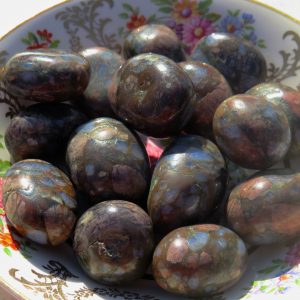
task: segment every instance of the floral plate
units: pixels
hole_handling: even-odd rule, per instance
[[[300,51],[300,37],[297,33],[300,28],[299,24],[285,16],[251,1],[221,0],[149,0],[145,1],[129,0],[75,0],[68,1],[49,10],[28,21],[0,40],[0,68],[12,54],[28,49],[51,48],[69,49],[76,51],[95,45],[105,46],[120,51],[123,38],[130,30],[147,23],[164,23],[176,31],[183,44],[188,55],[196,42],[203,36],[216,31],[230,32],[248,39],[262,50],[268,62],[268,79],[285,83],[299,89]],[[129,287],[109,287],[101,286],[86,277],[79,267],[73,255],[71,247],[67,243],[57,248],[44,248],[20,237],[7,225],[4,212],[0,200],[0,265],[1,294],[7,299],[54,299],[60,300],[71,299],[138,299],[143,300],[166,299],[184,299],[164,292],[158,288],[149,274],[142,279]],[[251,252],[248,270],[238,284],[223,294],[216,296],[211,300],[260,299],[287,299],[287,296],[298,300],[300,291],[300,241],[294,244],[275,247],[261,247]],[[7,94],[0,80],[0,176],[2,176],[11,163],[3,142],[3,133],[11,117],[25,105]],[[2,181],[0,177],[0,191]]]

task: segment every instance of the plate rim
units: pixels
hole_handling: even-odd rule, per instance
[[[40,16],[49,11],[63,5],[73,2],[75,0],[62,0],[62,2],[58,3],[47,8],[43,10],[29,18],[23,21],[14,27],[4,34],[4,35],[0,36],[0,42],[1,42],[7,37],[18,29],[24,25]],[[300,19],[295,18],[290,15],[271,5],[264,3],[263,3],[258,0],[243,0],[243,1],[254,4],[263,7],[276,13],[299,25],[300,25]]]

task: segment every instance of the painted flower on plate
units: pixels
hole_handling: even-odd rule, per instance
[[[193,16],[195,16],[198,14],[197,7],[197,2],[194,0],[179,0],[173,5],[172,15],[176,21],[180,22],[184,22]]]
[[[204,36],[205,36],[215,31],[215,26],[214,28],[213,22],[205,18],[199,17],[192,17],[189,23],[184,24],[183,31],[183,41],[189,45],[189,46],[193,47],[197,42],[199,40]]]
[[[0,233],[0,244],[4,247],[11,248],[13,250],[19,250],[20,246],[19,242],[13,239],[10,233],[8,232],[5,233],[1,232]]]
[[[175,22],[177,21],[172,20],[168,20],[166,24],[166,25],[174,31],[175,31],[179,39],[182,40],[183,38],[183,24],[179,23]]]
[[[146,24],[146,20],[145,16],[141,15],[133,14],[130,18],[130,20],[126,25],[129,30],[133,30],[141,26]]]
[[[219,25],[220,27],[220,31],[235,34],[240,34],[243,28],[243,24],[238,16],[232,15],[227,15],[226,17],[222,19]]]

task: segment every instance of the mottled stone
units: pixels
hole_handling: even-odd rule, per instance
[[[232,286],[240,279],[246,269],[247,259],[247,250],[242,240],[232,231],[224,227],[216,225],[207,224],[205,225],[196,225],[177,229],[166,235],[156,248],[154,253],[152,265],[153,273],[155,279],[159,286],[170,292],[182,295],[186,297],[197,297],[210,296],[214,294],[220,293]]]
[[[47,160],[55,157],[65,150],[69,138],[74,129],[86,121],[86,116],[70,105],[62,103],[40,103],[28,107],[22,111],[12,119],[5,133],[5,144],[14,161],[17,161],[28,158],[41,158]]]
[[[77,102],[80,106],[89,116],[93,118],[100,117],[112,117],[115,115],[112,110],[110,104],[108,97],[108,88],[110,84],[114,74],[120,67],[124,63],[124,59],[120,55],[113,51],[109,49],[102,47],[95,47],[86,49],[80,53],[83,56],[87,59],[90,65],[91,69],[91,74],[88,86],[84,92],[83,97]]]
[[[105,201],[94,206],[85,212],[79,220],[76,227],[73,246],[77,259],[84,270],[91,278],[103,284],[113,285],[131,282],[141,277],[145,272],[150,262],[154,246],[151,218],[140,208],[136,204],[125,201],[115,200],[113,201]]]
[[[91,197],[93,201],[97,202],[119,198],[140,203],[141,205],[148,190],[149,170],[149,160],[142,144],[138,138],[126,127],[119,121],[109,118],[97,118],[81,126],[75,131],[74,136],[70,139],[67,151],[67,162],[71,172],[71,177],[78,190],[84,192]]]
[[[76,219],[74,212],[76,208],[75,192],[71,182],[65,174],[57,168],[50,164],[44,161],[35,159],[27,159],[19,162],[13,165],[6,173],[3,183],[3,200],[5,212],[8,219],[16,230],[22,235],[40,244],[49,244],[54,246],[62,243],[71,235]]]
[[[55,102],[68,101],[80,96],[88,85],[90,74],[90,67],[88,61],[82,56],[64,51],[56,50],[38,50],[34,51],[21,52],[15,55],[9,60],[5,66],[3,76],[3,81],[7,90],[10,94],[22,99],[30,100],[38,102]]]
[[[188,133],[201,135],[210,139],[214,139],[212,127],[213,117],[216,110],[219,104],[232,95],[232,90],[224,77],[217,69],[210,65],[202,62],[188,61],[179,64],[190,77],[194,85],[196,96],[196,103],[194,111],[190,120],[184,129]]]
[[[142,133],[155,137],[165,137],[177,135],[185,125],[189,119],[194,108],[195,100],[195,95],[192,82],[188,75],[175,63],[171,60],[163,56],[149,53],[139,55],[127,61],[121,68],[116,75],[110,88],[110,99],[112,107],[116,114],[126,122]]]
[[[148,198],[148,211],[154,226],[155,232],[166,233],[176,228],[186,225],[197,224],[205,221],[216,205],[222,199],[226,181],[225,162],[217,146],[208,140],[198,136],[189,135],[176,138],[167,148],[158,162],[156,166],[152,177],[150,190]]]
[[[289,121],[292,136],[291,145],[288,154],[288,158],[293,158],[299,156],[300,152],[300,92],[295,90],[292,88],[282,84],[274,82],[268,83],[262,83],[255,86],[246,93],[248,94],[261,97],[277,106],[280,109],[284,111]]]
[[[218,69],[222,73],[229,83],[234,93],[243,93],[255,85],[266,80],[266,62],[264,57],[260,50],[250,42],[232,34],[224,33],[213,33],[199,40],[194,49],[191,56],[193,60],[206,62]]]
[[[221,150],[227,155],[229,159],[245,168],[254,169],[264,169],[270,167],[283,159],[289,149],[291,138],[291,133],[288,120],[284,112],[273,104],[258,97],[241,94],[229,98],[221,103],[215,114],[213,122],[213,128],[216,141]]]
[[[127,59],[143,53],[153,53],[163,55],[177,62],[185,60],[185,55],[180,41],[177,36],[175,32],[168,27],[164,25],[154,24],[149,24],[140,27],[130,32],[130,33],[126,38],[124,42],[123,51],[124,57]]]
[[[282,244],[290,241],[295,238],[299,238],[300,232],[300,173],[286,175],[282,175],[286,173],[281,171],[281,175],[264,175],[255,177],[239,185],[231,192],[227,207],[227,217],[229,226],[245,241],[252,245]]]

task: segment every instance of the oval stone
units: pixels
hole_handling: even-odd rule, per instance
[[[289,174],[288,170],[283,170],[277,175],[271,175],[274,170],[270,170],[264,175],[258,176],[244,182],[235,188],[231,193],[228,201],[227,210],[227,218],[229,226],[245,241],[252,245],[258,245],[281,244],[289,242],[299,237],[300,233],[300,173]],[[274,171],[275,174],[279,172]]]
[[[189,119],[194,109],[195,99],[194,87],[190,78],[177,64],[168,58],[163,56],[151,53],[146,53],[135,56],[126,62],[117,73],[110,88],[110,99],[112,108],[118,117],[129,124],[135,129],[147,135],[155,137],[166,137],[178,135]]]
[[[187,297],[200,298],[210,296],[224,291],[236,283],[244,273],[246,269],[248,255],[245,245],[241,239],[232,231],[219,225],[206,224],[204,225],[197,225],[179,228],[173,231],[163,238],[156,248],[153,257],[152,268],[154,277],[159,286],[167,291]]]
[[[89,209],[82,215],[77,224],[74,237],[73,249],[78,260],[83,269],[90,277],[99,282],[105,284],[112,285],[128,283],[140,278],[145,272],[150,263],[154,245],[152,226],[150,217],[138,206],[133,203],[125,201],[116,200],[112,201],[106,201],[98,204]]]
[[[148,24],[139,27],[131,31],[125,39],[123,49],[124,58],[128,59],[140,54],[145,53],[153,53],[165,56],[177,62],[185,61],[185,55],[180,41],[176,34],[173,30],[166,26],[161,24]]]
[[[210,65],[202,62],[188,61],[179,64],[190,77],[194,85],[196,96],[196,103],[194,111],[184,130],[186,132],[203,136],[212,140],[214,139],[212,126],[214,114],[219,104],[226,99],[232,96],[232,91],[228,83],[222,74],[217,69]]]
[[[91,74],[88,86],[84,92],[83,97],[77,101],[81,108],[92,118],[101,117],[111,117],[116,116],[111,108],[108,96],[108,88],[111,83],[114,74],[120,67],[124,63],[124,59],[120,55],[113,51],[109,49],[102,47],[95,47],[83,50],[80,54],[86,58],[90,64],[91,68]]]
[[[69,142],[66,155],[68,165],[70,169],[72,181],[79,190],[87,194],[93,201],[98,202],[105,200],[122,199],[128,200],[142,204],[144,201],[148,190],[149,170],[149,160],[143,145],[138,138],[124,125],[119,121],[109,118],[97,118],[77,128],[73,136]]]
[[[229,98],[222,102],[217,109],[213,121],[213,128],[216,141],[221,150],[227,155],[230,160],[245,168],[254,169],[265,169],[270,167],[281,161],[285,156],[290,146],[291,138],[291,132],[288,120],[284,112],[273,104],[258,97],[244,94],[240,94]]]
[[[243,93],[253,86],[266,80],[266,61],[260,50],[249,41],[228,33],[213,33],[204,37],[197,43],[192,52],[191,56],[192,60],[206,62],[218,69],[227,80],[235,94],[239,93]]]
[[[80,96],[88,85],[90,74],[90,67],[88,61],[82,56],[72,53],[60,50],[38,50],[34,51],[28,51],[19,53],[10,58],[4,67],[3,80],[8,93],[18,98],[28,100],[39,102],[56,102],[69,101]]]
[[[28,107],[22,111],[12,119],[5,133],[5,144],[14,161],[17,161],[28,158],[41,158],[46,160],[56,158],[61,155],[61,153],[65,151],[67,144],[69,138],[74,129],[86,121],[86,116],[78,110],[70,105],[63,103],[40,103]]]
[[[283,84],[275,82],[269,82],[257,85],[247,91],[247,95],[248,94],[260,97],[272,103],[280,109],[284,111],[289,121],[291,129],[291,145],[288,154],[288,158],[297,158],[300,153],[300,92],[295,90],[292,88]]]
[[[62,243],[69,238],[71,234],[76,221],[76,216],[74,212],[77,206],[74,189],[70,180],[62,171],[50,164],[41,160],[32,159],[21,161],[15,164],[6,172],[3,183],[3,200],[5,212],[8,219],[15,229],[22,235],[40,244],[48,244],[54,246]]]
[[[217,146],[208,140],[199,136],[188,135],[176,138],[166,149],[155,167],[151,182],[150,192],[148,198],[148,211],[153,223],[155,232],[165,234],[176,228],[183,226],[202,223],[207,219],[214,208],[222,198],[227,179],[224,159]]]

